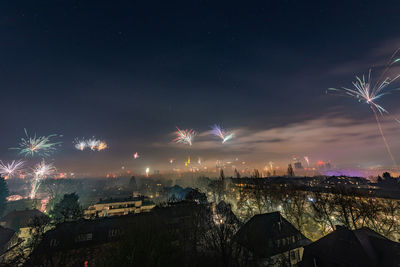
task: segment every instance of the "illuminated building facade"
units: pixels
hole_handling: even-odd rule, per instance
[[[99,203],[89,206],[88,209],[84,210],[84,217],[88,219],[90,218],[103,217],[107,217],[125,215],[134,213],[135,214],[151,211],[150,210],[155,207],[155,204],[142,196],[136,197],[132,197],[134,196],[126,198],[112,199],[100,200]]]

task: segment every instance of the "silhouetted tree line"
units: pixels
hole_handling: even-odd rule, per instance
[[[378,198],[372,194],[366,193],[361,193],[355,189],[351,189],[338,186],[330,192],[310,192],[302,190],[296,186],[285,184],[273,184],[265,183],[261,180],[255,179],[252,186],[233,187],[225,191],[225,199],[230,202],[235,204],[235,212],[244,222],[254,215],[278,210],[295,226],[308,237],[312,239],[319,238],[334,230],[336,225],[341,225],[351,229],[355,229],[363,227],[368,227],[381,234],[397,242],[400,237],[400,204],[399,200]]]

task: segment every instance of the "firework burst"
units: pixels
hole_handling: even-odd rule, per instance
[[[364,102],[368,104],[372,110],[376,120],[378,128],[387,151],[395,166],[397,165],[388,143],[386,139],[379,119],[378,114],[382,116],[389,113],[384,107],[376,102],[379,99],[395,90],[399,90],[400,88],[392,88],[392,85],[400,76],[397,74],[391,77],[388,73],[393,64],[400,62],[400,58],[395,58],[399,53],[400,49],[398,48],[392,56],[382,72],[378,77],[375,82],[372,79],[372,72],[370,68],[367,76],[363,75],[361,78],[356,75],[356,80],[352,82],[353,88],[341,87],[343,88],[329,88],[328,91],[335,92],[343,96],[347,96],[355,99],[359,102]],[[393,118],[398,122],[400,123],[399,119]]]
[[[3,163],[0,159],[0,174],[8,177],[9,178],[13,177],[17,172],[22,170],[25,162],[20,160],[15,161],[15,160],[9,163]]]
[[[223,129],[223,128],[218,125],[213,125],[212,128],[211,133],[214,135],[219,137],[222,141],[222,143],[224,143],[229,140],[233,138],[234,134],[235,133],[228,132]]]
[[[104,141],[99,140],[93,137],[91,138],[86,140],[84,139],[78,139],[77,137],[73,143],[75,148],[78,150],[82,151],[88,148],[93,151],[100,151],[104,150],[108,148],[108,144]]]
[[[107,147],[108,149],[108,146],[106,142],[104,141],[100,141],[96,148],[98,150],[96,151],[101,151],[106,149]]]
[[[81,151],[85,150],[87,148],[87,144],[85,140],[81,139],[75,139],[75,141],[73,143],[75,148]]]
[[[176,129],[177,127],[176,135],[177,133],[177,138],[176,138],[172,141],[176,143],[181,143],[186,144],[190,146],[192,145],[194,137],[195,137],[196,133],[193,129],[187,130],[180,130],[177,126]]]
[[[31,186],[30,199],[34,199],[42,181],[45,178],[49,175],[53,174],[56,170],[56,169],[52,163],[46,163],[44,159],[42,161],[35,166],[32,170],[34,177]]]
[[[133,158],[136,159],[140,158],[139,157],[139,153],[137,152],[133,154]]]
[[[27,131],[28,130],[24,129],[26,138],[22,138],[18,148],[10,148],[12,149],[19,150],[19,154],[23,155],[26,157],[30,156],[32,157],[36,155],[40,156],[45,157],[49,156],[57,150],[57,146],[61,144],[61,142],[50,142],[54,137],[58,137],[60,135],[54,134],[40,137],[36,137],[36,133],[34,136],[29,136]]]
[[[375,82],[372,79],[372,70],[370,69],[367,76],[364,75],[361,77],[356,76],[356,80],[352,82],[353,87],[351,88],[344,87],[340,88],[329,88],[327,92],[335,92],[343,96],[347,96],[355,99],[359,102],[363,102],[368,104],[374,111],[378,111],[381,115],[390,113],[381,105],[376,103],[377,100],[395,90],[399,90],[400,88],[392,88],[391,86],[400,76],[399,74],[391,76],[388,73],[390,69],[395,63],[400,62],[400,58],[394,59],[399,53],[400,49],[397,49],[391,57],[381,74],[378,77]]]
[[[93,151],[97,150],[98,145],[100,144],[100,140],[98,140],[94,138],[91,138],[86,141],[88,147]]]

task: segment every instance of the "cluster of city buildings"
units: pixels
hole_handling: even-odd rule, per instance
[[[307,238],[278,212],[267,213],[256,215],[244,224],[240,223],[231,212],[228,204],[211,205],[213,217],[218,219],[218,224],[236,224],[237,229],[230,241],[242,247],[255,266],[345,266],[398,266],[400,262],[400,244],[392,241],[367,228],[352,230],[337,226],[335,231],[314,242]],[[129,199],[102,201],[86,210],[85,217],[90,218],[72,222],[64,222],[47,231],[44,235],[35,255],[36,259],[40,259],[41,266],[98,266],[98,260],[107,248],[125,235],[128,229],[140,222],[159,221],[165,223],[170,230],[179,229],[187,229],[189,233],[194,224],[188,223],[194,218],[195,214],[202,205],[195,202],[180,202],[161,208],[146,204],[144,199],[139,197],[133,197]],[[38,210],[24,210],[10,212],[0,220],[0,243],[1,259],[7,259],[17,246],[29,239],[32,229],[29,223],[37,216],[46,216]],[[66,260],[65,255],[75,255]],[[119,212],[109,212],[115,208]],[[138,228],[133,231],[142,231]]]
[[[69,221],[47,228],[38,248],[35,252],[35,257],[41,261],[41,266],[77,266],[98,266],[98,260],[108,248],[126,236],[128,231],[142,231],[141,227],[135,227],[151,221],[161,222],[172,231],[183,229],[188,232],[196,232],[191,223],[202,207],[207,207],[211,210],[210,217],[215,225],[220,226],[232,224],[235,230],[229,241],[231,246],[239,246],[255,266],[282,266],[283,262],[289,266],[392,266],[400,266],[400,244],[388,239],[368,228],[352,230],[339,226],[331,233],[313,242],[306,237],[278,212],[274,212],[255,215],[243,224],[236,217],[232,212],[229,205],[222,202],[209,204],[204,194],[175,186],[163,193],[174,196],[175,202],[162,207],[158,206],[149,198],[136,194],[126,197],[116,197],[101,199],[84,210],[84,218],[77,221]],[[326,190],[339,185],[360,190],[377,190],[384,187],[397,188],[399,183],[398,179],[385,177],[373,185],[365,179],[354,177],[274,177],[270,178],[234,178],[230,180],[235,187],[256,186],[261,182],[270,182],[286,184],[294,183],[300,188],[313,188],[317,190]],[[38,209],[13,210],[0,219],[0,260],[4,261],[14,257],[20,247],[26,244],[34,234],[32,224],[35,218],[48,216]],[[136,188],[136,181],[132,178],[129,185]],[[187,200],[189,194],[191,199]],[[65,255],[69,255],[66,260]]]

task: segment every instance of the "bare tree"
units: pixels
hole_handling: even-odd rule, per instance
[[[321,227],[322,231],[323,229],[323,234],[327,233],[326,229],[328,225],[329,229],[334,231],[335,227],[332,216],[333,216],[334,207],[331,194],[318,192],[314,192],[312,195],[311,208],[312,206],[311,216]]]
[[[282,212],[285,218],[286,218],[301,232],[303,232],[307,216],[308,216],[307,204],[308,204],[307,196],[306,192],[298,190],[293,187],[288,187],[285,189],[286,193],[282,195]]]

